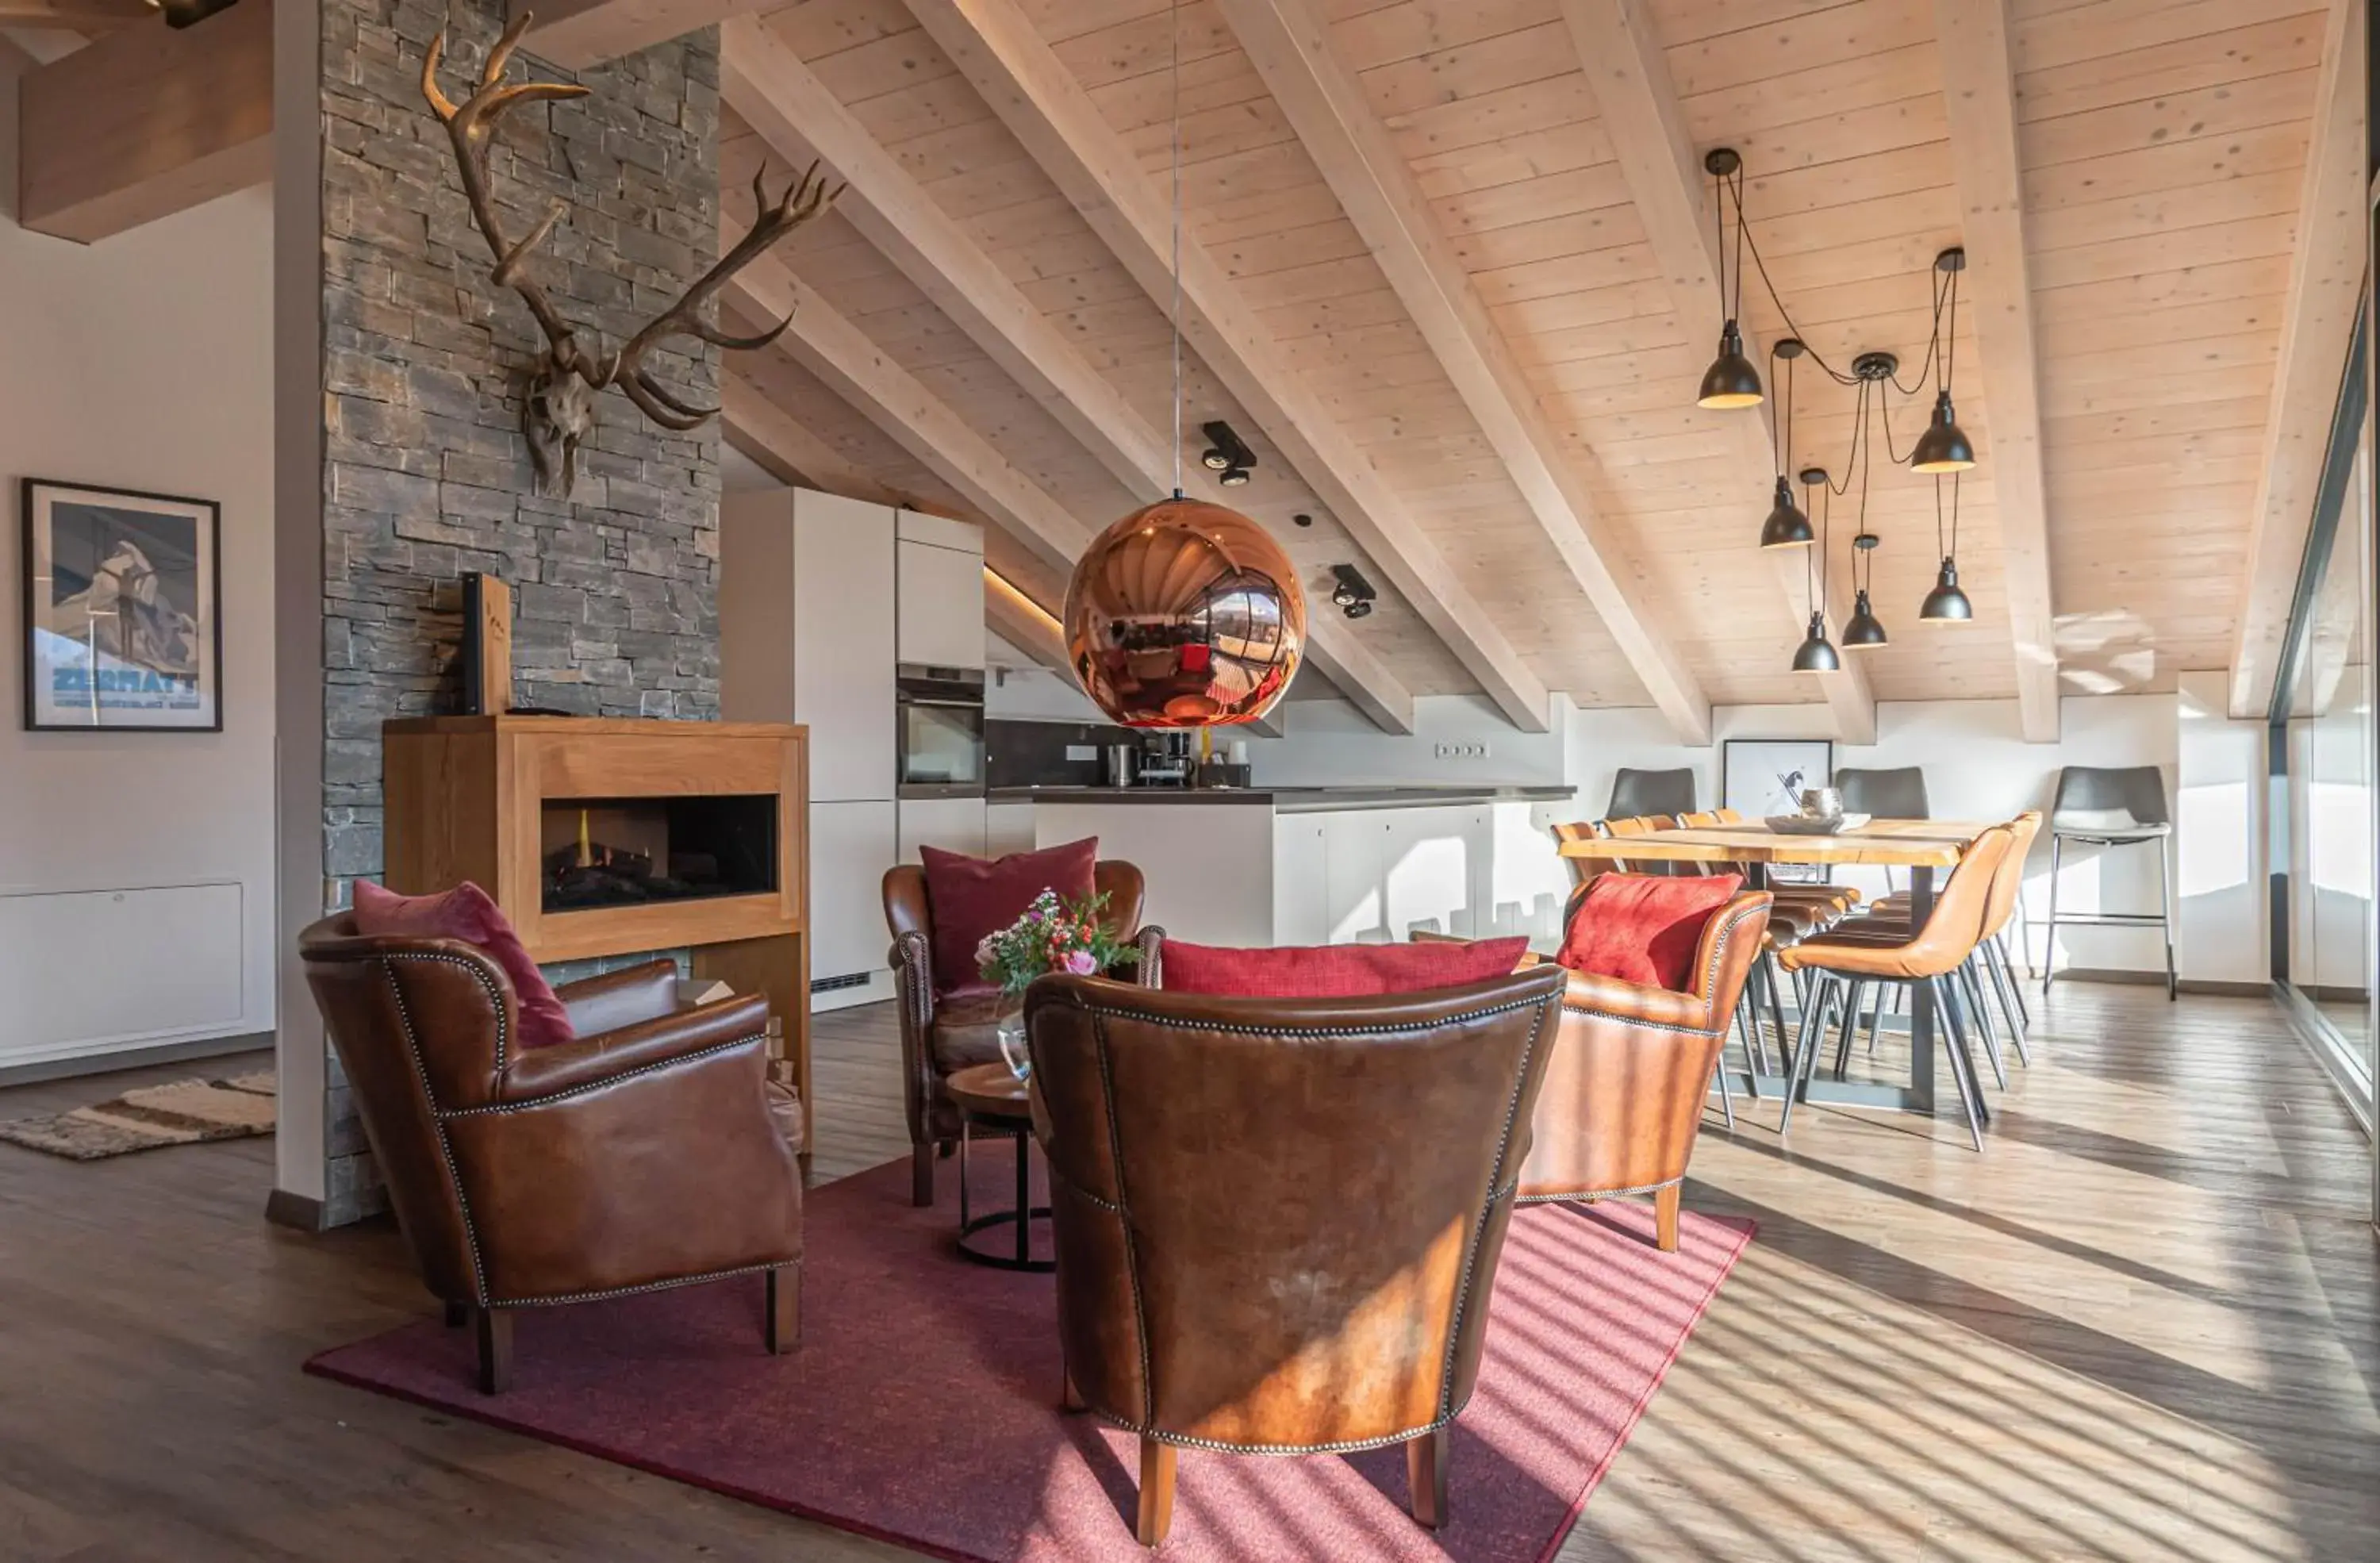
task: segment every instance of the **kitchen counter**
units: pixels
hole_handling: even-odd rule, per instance
[[[1360,787],[1270,787],[1189,789],[1156,786],[1125,788],[1057,785],[990,789],[988,804],[1269,806],[1279,815],[1347,810],[1466,806],[1502,802],[1547,802],[1569,799],[1573,790],[1560,787],[1484,786],[1472,788],[1408,786]]]

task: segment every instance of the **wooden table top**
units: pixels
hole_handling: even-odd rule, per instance
[[[1016,1078],[1004,1062],[988,1062],[959,1070],[945,1078],[944,1086],[954,1102],[963,1109],[980,1118],[996,1121],[1027,1120],[1030,1116],[1028,1084]]]
[[[1670,862],[1825,864],[1952,867],[1977,836],[2000,822],[1879,818],[1833,835],[1800,835],[1773,830],[1760,822],[1747,822],[1713,828],[1662,830],[1645,835],[1563,841],[1559,849],[1564,857]]]

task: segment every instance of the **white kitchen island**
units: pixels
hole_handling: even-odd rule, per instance
[[[1548,946],[1557,939],[1571,876],[1554,851],[1549,826],[1578,812],[1565,788],[1355,788],[1205,790],[1045,787],[995,790],[993,808],[1031,805],[1035,842],[1043,848],[1096,835],[1101,857],[1127,859],[1141,867],[1148,884],[1144,919],[1192,942],[1243,946],[1399,941],[1422,931],[1473,937],[1521,934]]]

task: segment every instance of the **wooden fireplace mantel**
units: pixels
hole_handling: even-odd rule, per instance
[[[696,977],[722,979],[741,993],[765,992],[781,1026],[802,1100],[807,1144],[812,1103],[808,1014],[807,728],[787,724],[493,715],[397,720],[382,724],[385,882],[402,894],[435,893],[468,879],[480,885],[502,907],[534,961],[546,963],[689,948]],[[777,819],[774,891],[549,913],[543,907],[542,811],[548,801],[660,799],[722,795],[772,796]]]

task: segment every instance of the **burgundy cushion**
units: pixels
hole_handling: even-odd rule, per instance
[[[355,923],[359,935],[456,939],[480,949],[507,974],[517,998],[517,1042],[523,1049],[573,1041],[573,1030],[565,1009],[496,903],[482,889],[468,880],[442,894],[410,897],[398,894],[369,880],[358,880],[354,887]]]
[[[1437,940],[1402,944],[1345,944],[1313,947],[1244,948],[1214,947],[1167,939],[1161,949],[1160,985],[1167,991],[1274,998],[1340,998],[1413,992],[1466,986],[1514,972],[1528,945],[1524,937],[1471,942]]]
[[[1558,962],[1572,970],[1681,992],[1694,992],[1694,958],[1703,932],[1711,916],[1739,891],[1742,878],[1737,874],[1672,877],[1609,872],[1595,878],[1572,917]]]
[[[932,928],[932,958],[936,987],[943,993],[987,990],[974,953],[984,937],[1013,925],[1045,889],[1070,903],[1088,900],[1095,892],[1096,837],[990,861],[926,846],[920,849]]]

